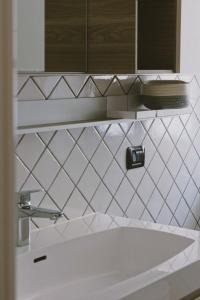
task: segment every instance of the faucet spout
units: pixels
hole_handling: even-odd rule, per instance
[[[18,216],[22,218],[24,217],[37,218],[48,218],[52,220],[56,220],[64,215],[63,214],[63,213],[59,211],[50,209],[40,208],[36,207],[29,205],[31,206],[27,206],[21,207],[19,209]]]

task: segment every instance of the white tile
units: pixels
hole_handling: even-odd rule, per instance
[[[44,132],[38,133],[38,134],[42,140],[45,145],[47,145],[50,141],[55,133],[54,131],[47,131],[49,132]]]
[[[145,210],[141,217],[141,220],[149,222],[154,222],[154,220],[150,214],[147,210]]]
[[[56,86],[55,88],[49,97],[49,99],[60,99],[73,98],[75,97],[73,93],[63,78],[62,78]]]
[[[189,119],[190,115],[191,114],[183,114],[185,115],[180,115],[179,117],[182,122],[184,125],[184,127]]]
[[[145,165],[147,168],[150,163],[156,151],[156,149],[151,140],[149,137],[150,136],[146,136],[143,142],[143,144],[146,150],[145,153]]]
[[[175,178],[178,173],[179,169],[180,170],[182,164],[182,160],[181,157],[176,149],[174,149],[173,153],[172,153],[168,162],[167,165],[168,168],[173,177]]]
[[[197,221],[198,220],[199,222],[200,216],[200,194],[198,193],[196,197],[194,202],[193,203],[192,207],[192,211]]]
[[[200,129],[194,140],[193,144],[197,152],[200,153]]]
[[[186,218],[184,225],[184,227],[190,229],[194,230],[196,226],[197,223],[192,213],[190,212]]]
[[[107,211],[108,216],[109,215],[118,216],[123,216],[124,214],[120,207],[119,206],[116,202],[117,201],[113,200]]]
[[[198,161],[198,162],[192,176],[194,181],[195,181],[196,184],[199,189],[200,187],[200,161]]]
[[[87,206],[87,203],[83,197],[77,189],[73,192],[73,193],[66,205],[63,211],[67,216],[69,218],[73,218],[77,217],[82,216]]]
[[[161,193],[164,198],[166,198],[167,194],[168,194],[173,183],[173,180],[168,170],[166,168],[162,175],[159,181],[157,186]]]
[[[28,79],[28,75],[22,75],[18,74],[17,79],[17,89],[18,93],[20,90],[26,82]]]
[[[179,140],[178,139],[177,147],[180,153],[180,154],[182,157],[184,159],[188,151],[191,144],[191,143],[185,130],[184,130]]]
[[[166,162],[170,159],[169,158],[171,155],[174,148],[174,146],[172,142],[168,133],[165,133],[165,134],[160,144],[158,150],[159,148],[159,153],[160,153],[164,161]]]
[[[199,129],[199,122],[195,114],[193,113],[192,113],[186,125],[186,130],[188,133],[191,139],[193,140],[197,133]]]
[[[83,175],[78,185],[79,188],[84,195],[88,200],[90,200],[94,194],[100,181],[100,179],[99,177],[91,166],[92,165],[89,165]]]
[[[22,186],[24,183],[26,179],[29,175],[29,171],[28,170],[21,162],[18,158],[16,158],[16,162],[15,166],[16,170],[16,191],[19,191]]]
[[[97,148],[101,141],[101,136],[100,138],[99,134],[94,127],[89,127],[91,128],[85,128],[85,129],[82,134],[78,141],[78,144],[84,153],[86,157],[90,160]]]
[[[77,183],[86,167],[88,162],[87,161],[87,160],[83,154],[78,146],[75,146],[75,147],[69,157],[64,166],[64,167],[66,171],[69,175],[72,180],[76,183]]]
[[[187,170],[185,166],[183,165],[180,170],[177,176],[176,181],[176,182],[178,186],[182,193],[185,190],[186,186],[189,181],[190,177],[190,175]]]
[[[134,190],[132,186],[130,185],[129,181],[125,178],[124,178],[121,184],[119,189],[116,194],[115,197],[120,206],[125,211],[133,196],[135,191]]]
[[[84,86],[79,95],[79,97],[85,98],[88,97],[100,97],[101,95],[100,91],[97,88],[95,84],[90,77],[87,82]]]
[[[53,153],[61,164],[63,164],[72,150],[75,144],[74,140],[66,130],[62,130],[58,131],[52,140],[49,145],[49,148]]]
[[[172,220],[172,215],[169,209],[166,204],[165,204],[162,209],[156,221],[159,223],[167,225],[170,224],[171,218]]]
[[[162,121],[165,127],[168,128],[170,124],[172,121],[172,117],[167,117],[167,114],[163,119],[162,117]],[[166,111],[167,113],[167,110]]]
[[[130,89],[133,85],[137,77],[137,75],[118,75],[118,77],[117,75],[118,79],[120,82],[125,92],[126,93],[127,93],[131,90]]]
[[[112,164],[106,174],[103,180],[105,183],[107,187],[111,192],[113,194],[115,193],[123,177],[123,174],[120,168],[116,162],[114,160]]]
[[[184,197],[189,207],[192,207],[192,205],[194,201],[197,194],[198,190],[196,186],[193,181],[193,180],[190,179],[189,184],[188,184],[186,189],[184,193]]]
[[[31,170],[39,158],[43,151],[45,147],[36,134],[28,134],[26,135],[25,135],[21,142],[18,146],[16,150],[16,152],[19,156]]]
[[[195,78],[195,75],[190,83],[190,102],[192,105],[194,107],[200,95],[200,88],[196,77]]]
[[[148,174],[147,172],[142,180],[141,184],[140,184],[138,189],[138,193],[142,199],[144,203],[147,203],[155,187],[155,186],[152,180]]]
[[[197,101],[196,105],[195,106],[194,111],[199,121],[200,121],[200,101]]]
[[[158,146],[161,141],[161,139],[162,139],[165,132],[166,131],[164,126],[161,120],[159,119],[155,119],[148,133],[149,133],[150,136],[155,145]]]
[[[139,197],[138,197],[136,193],[129,207],[128,208],[126,213],[128,217],[133,218],[140,219],[141,216],[145,208]]]
[[[173,217],[170,223],[170,225],[178,227],[180,226],[174,217]]]
[[[130,170],[127,172],[127,176],[130,181],[134,187],[136,189],[140,183],[143,177],[145,172],[145,168],[143,167],[139,168],[137,168]]]
[[[108,96],[115,96],[124,95],[124,92],[118,80],[116,79],[118,78],[114,78],[105,95]]]
[[[34,76],[34,80],[40,88],[47,99],[49,95],[56,85],[56,84],[60,78],[59,76]]]
[[[156,153],[150,164],[148,168],[148,170],[155,183],[157,183],[165,167],[165,166],[158,153]],[[148,149],[147,150],[148,152]]]
[[[158,214],[160,211],[164,203],[164,201],[161,195],[160,194],[157,189],[155,189],[147,205],[147,207],[149,211],[154,218],[155,219],[157,218]]]
[[[116,159],[120,165],[124,172],[128,171],[127,170],[126,163],[126,156],[127,148],[131,146],[128,140],[125,138],[119,149],[116,154]]]
[[[101,143],[94,155],[91,161],[91,163],[99,175],[102,177],[104,176],[113,158],[113,157],[106,145],[103,143]]]
[[[54,200],[55,198],[56,203],[62,208],[70,195],[74,187],[74,185],[70,179],[62,169],[53,183],[50,189],[49,188],[49,193]]]
[[[105,213],[112,199],[112,197],[108,190],[103,183],[101,183],[96,192],[91,203],[91,206],[98,212]]]
[[[46,98],[44,96],[36,85],[31,78],[30,78],[25,85],[18,95],[18,100],[41,100]]]
[[[143,120],[142,123],[144,127],[147,131],[149,130],[153,122],[153,120],[149,119],[145,120]]]
[[[95,127],[101,137],[105,137],[104,136],[106,133],[110,125],[107,125],[103,124]]]
[[[116,153],[120,146],[124,138],[124,134],[122,130],[118,124],[112,124],[107,132],[105,137],[104,140],[106,144],[113,154],[117,154]]]
[[[193,173],[193,171],[195,168],[199,160],[199,158],[193,146],[192,146],[189,151],[185,158],[185,163],[190,173]]]
[[[142,127],[142,123],[138,121],[137,121],[133,123],[129,131],[128,132],[127,137],[134,146],[141,145],[146,135],[146,132],[143,126]]]
[[[175,183],[174,183],[167,197],[166,201],[172,212],[174,212],[177,207],[178,204],[181,198],[181,194]]]
[[[125,134],[127,134],[127,133],[131,127],[133,123],[132,121],[126,121],[128,120],[125,121],[120,123],[120,126]]]
[[[169,133],[171,137],[175,144],[177,141],[180,136],[180,135],[183,130],[183,125],[179,118],[178,117],[174,117],[169,127],[168,128]]]
[[[183,199],[183,197],[179,204],[175,213],[175,216],[181,226],[183,225],[189,212],[189,208],[188,207]]]
[[[50,186],[57,173],[59,169],[59,165],[58,164],[54,158],[50,153],[49,151],[45,151],[44,153],[38,162],[36,166],[33,171],[34,174],[38,180],[46,190]]]
[[[80,137],[84,129],[85,128],[72,128],[74,129],[70,129],[67,131],[71,134],[75,141],[76,140],[77,141]]]
[[[113,75],[96,75],[92,76],[92,77],[95,83],[102,95],[104,95],[113,78]]]
[[[67,75],[69,76],[65,76],[65,79],[68,83],[75,94],[77,96],[79,93],[84,84],[88,78],[90,76],[86,75]]]

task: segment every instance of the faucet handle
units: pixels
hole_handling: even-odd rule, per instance
[[[42,189],[35,189],[37,190],[32,190],[22,191],[17,193],[17,200],[18,204],[23,205],[30,205],[31,199],[31,194],[34,193],[45,191]]]

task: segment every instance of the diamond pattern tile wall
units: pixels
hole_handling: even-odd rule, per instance
[[[199,229],[200,223],[200,84],[197,77],[191,77],[193,114],[184,116],[128,123],[124,122],[117,124],[87,128],[82,128],[52,132],[19,136],[16,147],[17,190],[41,188],[45,191],[33,196],[34,205],[59,209],[63,211],[65,219],[81,216],[95,211],[167,224]],[[101,76],[71,75],[35,76],[19,75],[18,100],[38,100],[45,101],[60,98],[94,97],[101,95],[117,95],[137,93],[139,84],[149,79],[166,79],[165,75],[159,76],[155,75],[151,76],[123,75],[115,76],[111,75]],[[146,148],[146,162],[144,168],[127,171],[125,163],[126,147],[142,143]],[[49,225],[52,221],[34,219],[33,228]],[[178,77],[172,75],[173,79]]]

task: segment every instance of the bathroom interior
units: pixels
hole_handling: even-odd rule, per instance
[[[0,138],[2,146],[0,150],[0,204],[0,300],[200,300],[200,33],[200,0],[0,0]]]

